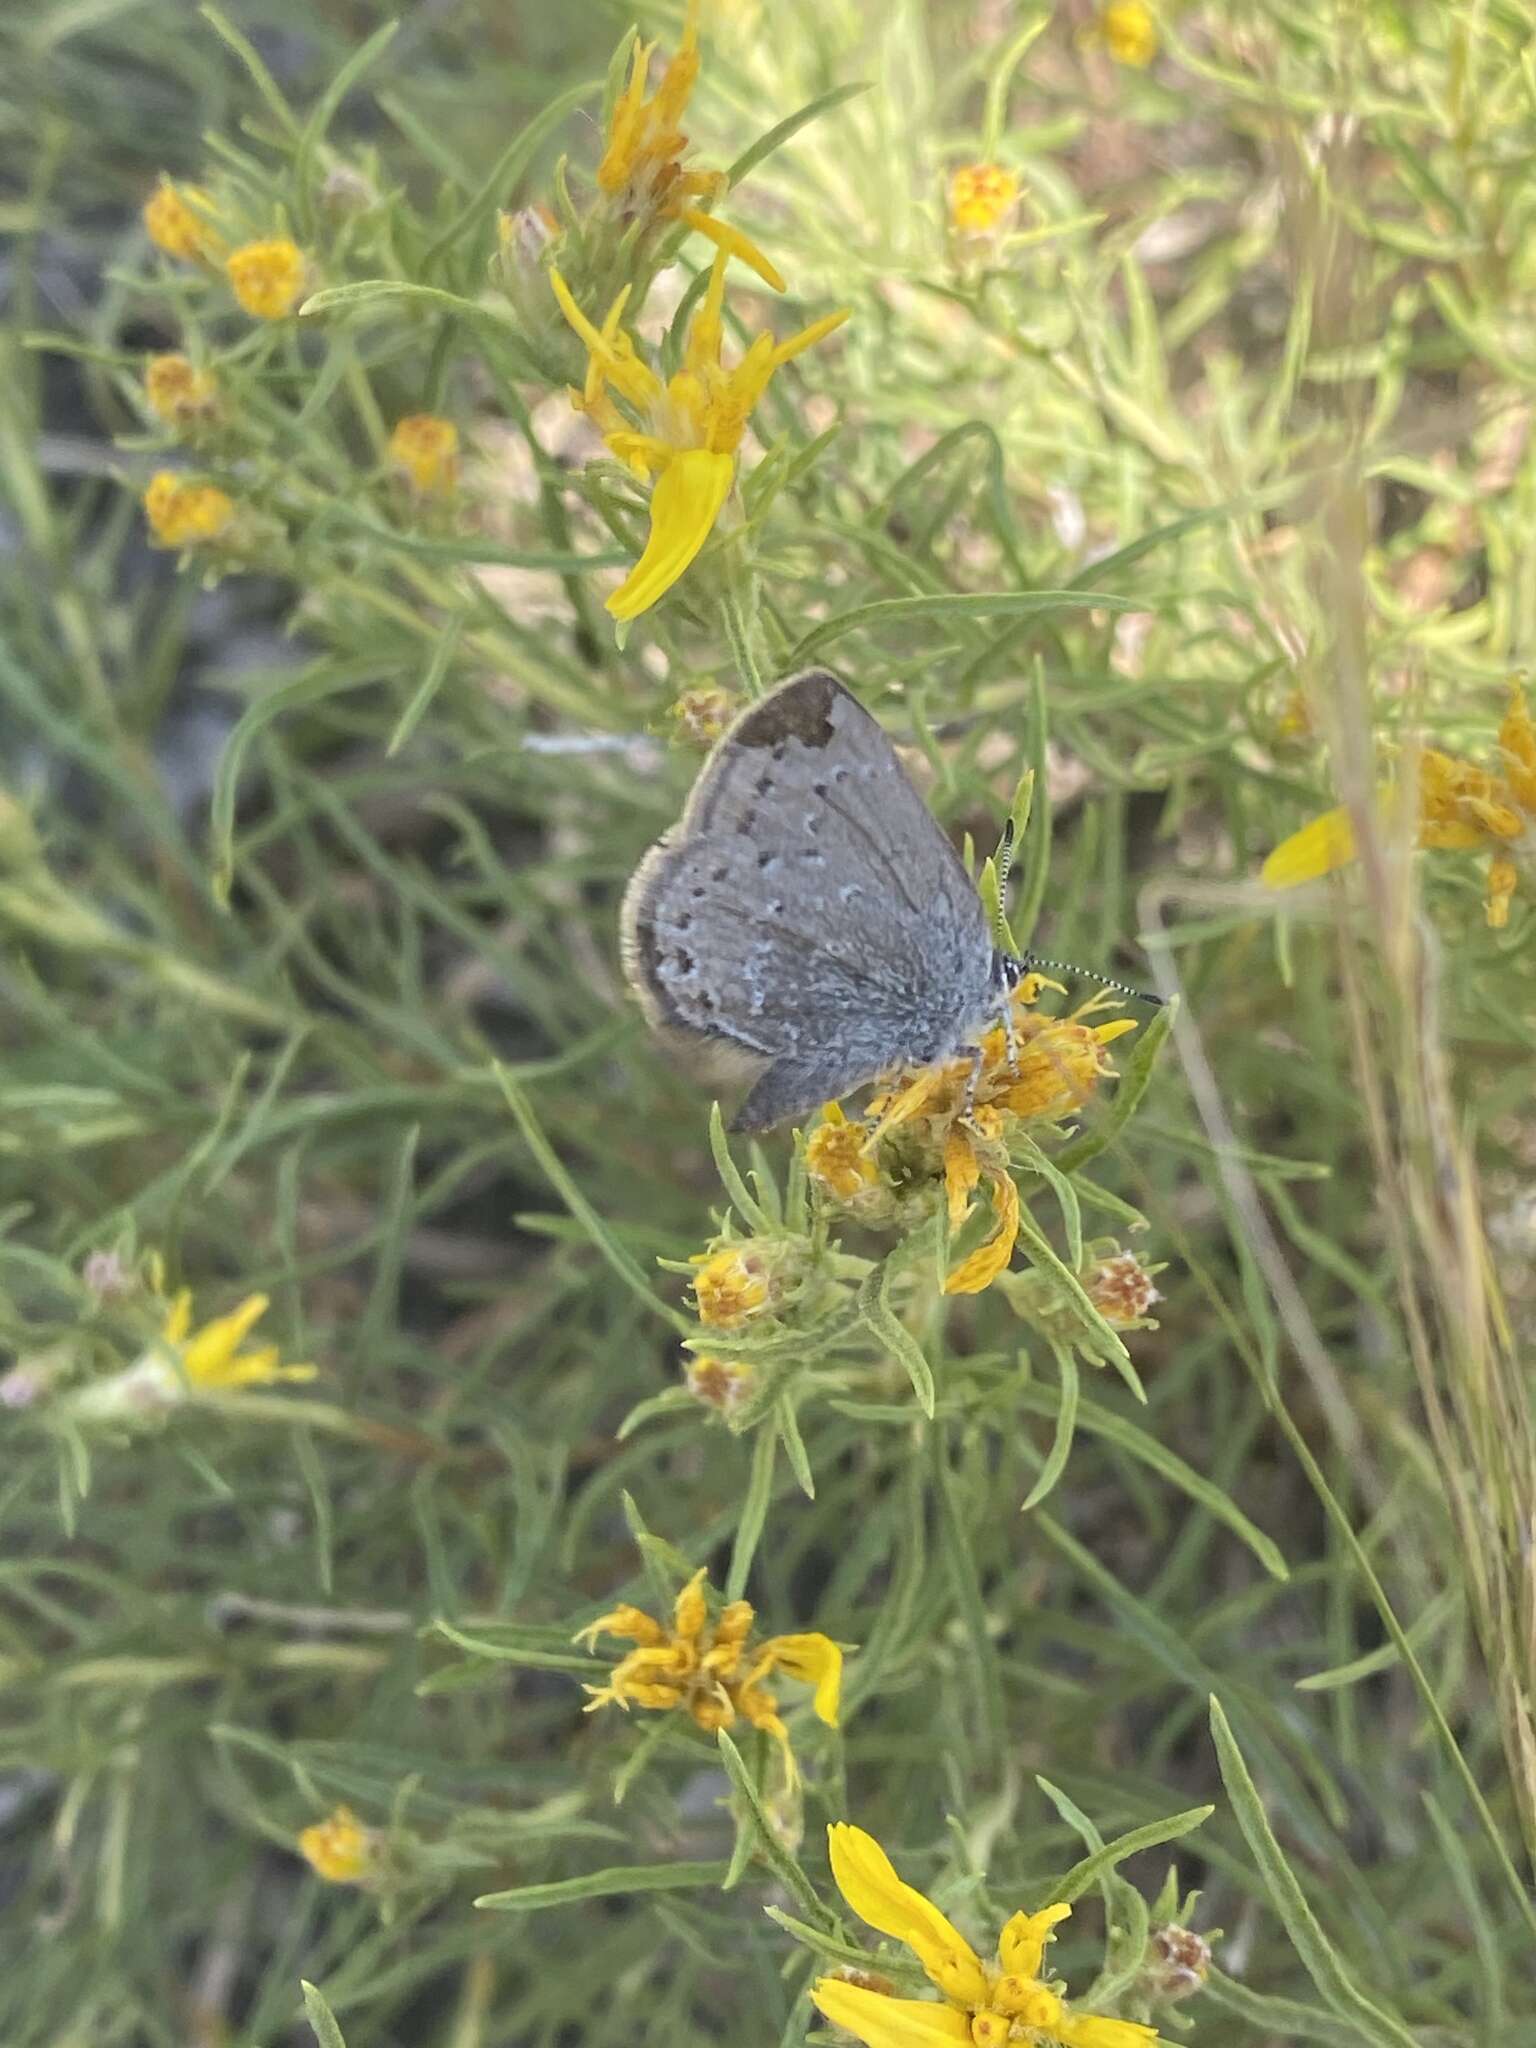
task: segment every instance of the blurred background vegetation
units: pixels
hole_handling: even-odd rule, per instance
[[[725,1210],[705,1098],[650,1047],[617,971],[617,896],[697,771],[682,691],[746,688],[735,616],[676,591],[619,646],[601,606],[643,526],[563,392],[584,366],[541,277],[541,214],[566,156],[578,212],[603,146],[602,83],[630,12],[454,0],[387,7],[236,0],[219,23],[169,0],[31,0],[0,19],[0,1302],[5,1448],[0,1474],[0,2040],[30,2048],[287,2048],[311,2038],[299,1980],[320,1984],[350,2048],[802,2039],[812,1956],[763,1911],[831,1907],[822,1824],[856,1819],[980,1941],[1108,1837],[1150,1843],[1095,1875],[1057,1949],[1075,1991],[1225,2044],[1482,2044],[1535,2028],[1531,1355],[1536,1318],[1534,807],[1414,855],[1428,748],[1510,787],[1499,727],[1536,632],[1535,63],[1525,7],[1191,2],[1128,32],[1123,11],[964,0],[717,0],[687,133],[712,168],[819,100],[728,205],[789,281],[783,310],[740,271],[739,333],[852,309],[848,326],[779,375],[756,420],[755,655],[769,675],[827,658],[927,766],[935,810],[988,849],[1025,768],[1040,768],[1022,885],[1038,948],[1180,993],[1179,1021],[1133,1123],[1104,1121],[1087,1222],[1161,1263],[1156,1325],[1127,1340],[1142,1386],[1092,1375],[1048,1502],[1019,1513],[1064,1430],[1056,1356],[1004,1297],[902,1301],[896,1335],[786,1331],[772,1426],[736,1431],[684,1382],[692,1304],[680,1274]],[[626,1600],[652,1608],[703,1564],[775,1634],[814,1629],[854,1646],[837,1733],[789,1698],[805,1801],[757,1810],[700,1731],[639,1713],[583,1716],[577,1627]],[[450,297],[358,296],[268,329],[149,248],[140,211],[162,174],[237,195],[250,234],[294,233],[326,286],[416,280]],[[231,436],[208,457],[246,522],[238,560],[151,548],[138,496],[185,449],[143,398],[145,358],[180,349],[218,368]],[[259,1334],[317,1377],[139,1396],[181,1287],[198,1325],[268,1295]],[[1361,858],[1335,881],[1283,896],[1255,879],[1271,849],[1335,802],[1351,806]],[[1169,2000],[1148,1931],[1171,1858],[1215,1965],[1188,2005]],[[463,450],[454,502],[420,503],[386,459],[394,421],[447,416]],[[345,1805],[375,1861],[327,1876],[297,1840]],[[981,233],[955,217],[955,171],[1001,166],[1015,195]],[[657,284],[641,330],[661,333],[703,264],[695,243]],[[1485,914],[1488,852],[1523,869],[1504,925]],[[930,1419],[908,1378],[915,1343],[938,1385]],[[774,1136],[759,1163],[784,1186],[791,1141]],[[675,50],[680,7],[640,24]]]

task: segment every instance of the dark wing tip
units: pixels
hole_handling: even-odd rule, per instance
[[[830,671],[813,669],[789,679],[745,712],[731,729],[728,738],[737,745],[749,748],[769,748],[790,737],[818,750],[827,746],[834,737],[833,707],[840,699],[856,703],[844,686]]]

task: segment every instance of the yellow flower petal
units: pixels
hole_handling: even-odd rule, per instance
[[[973,1145],[966,1131],[953,1126],[946,1135],[944,1143],[944,1173],[949,1229],[953,1232],[959,1228],[967,1213],[971,1194],[979,1183],[981,1168]]]
[[[811,1999],[823,2016],[856,2036],[868,2048],[951,2048],[951,2043],[970,2046],[970,2029],[967,2015],[954,2006],[923,2000],[900,1999],[834,1978],[824,1978],[812,1988]]]
[[[976,2008],[984,2003],[988,1981],[974,1951],[941,1911],[920,1892],[902,1882],[880,1844],[864,1831],[848,1823],[835,1823],[828,1828],[829,1850],[833,1877],[850,1908],[875,1929],[907,1944],[937,1987],[960,2003]]]
[[[788,340],[772,347],[772,365],[775,369],[804,351],[842,326],[851,316],[851,309],[843,308],[826,315],[810,324]]]
[[[1348,811],[1341,807],[1314,819],[1279,844],[1266,859],[1260,871],[1261,884],[1272,889],[1285,889],[1316,878],[1354,861],[1357,850]]]
[[[683,574],[701,550],[731,489],[735,466],[732,456],[694,449],[678,453],[656,485],[651,499],[651,531],[646,546],[634,569],[606,601],[606,609],[616,620],[630,620],[651,607]]]
[[[704,236],[723,252],[737,257],[774,290],[782,292],[787,288],[784,278],[771,262],[741,230],[693,206],[682,209],[680,217],[685,223]]]
[[[818,1717],[829,1726],[838,1726],[843,1654],[839,1645],[824,1635],[812,1632],[772,1638],[763,1648],[773,1667],[790,1677],[815,1686],[813,1708]]]
[[[1063,2012],[1053,2031],[1054,2038],[1066,2048],[1153,2048],[1160,2038],[1155,2028],[1145,2024],[1086,2014]]]
[[[1070,1916],[1072,1909],[1068,1904],[1056,1903],[1034,1914],[1016,1913],[1004,1924],[999,1941],[999,1958],[1006,1973],[1028,1978],[1038,1978],[1046,1945],[1054,1936],[1055,1927]]]
[[[998,1226],[995,1234],[951,1272],[945,1284],[946,1294],[979,1293],[989,1286],[1009,1264],[1017,1238],[1020,1219],[1020,1203],[1017,1187],[1010,1174],[998,1173],[990,1177],[993,1204]]]

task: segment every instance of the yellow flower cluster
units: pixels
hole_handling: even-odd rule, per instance
[[[1142,69],[1150,65],[1157,53],[1159,42],[1155,20],[1150,8],[1141,0],[1111,0],[1100,12],[1092,34],[1095,41],[1101,44],[1113,60],[1128,67]]]
[[[1019,179],[1013,172],[994,164],[975,164],[958,168],[952,175],[949,196],[950,218],[955,229],[962,234],[982,234],[994,230],[1014,205],[1019,191]]]
[[[621,222],[679,220],[703,235],[723,251],[736,255],[777,291],[785,289],[784,280],[766,256],[739,231],[713,217],[691,202],[697,199],[715,200],[723,194],[727,182],[723,173],[684,170],[681,164],[690,144],[681,123],[699,73],[698,27],[699,0],[690,0],[684,30],[677,52],[667,61],[655,93],[647,97],[646,83],[656,44],[635,43],[627,82],[615,104],[596,178],[600,189],[613,202]]]
[[[378,1875],[383,1841],[377,1831],[363,1825],[350,1807],[339,1803],[326,1818],[303,1829],[297,1839],[298,1850],[319,1876],[331,1883],[366,1886]]]
[[[170,1301],[161,1334],[163,1343],[173,1348],[188,1380],[199,1389],[221,1391],[285,1381],[309,1381],[317,1375],[315,1365],[283,1363],[278,1346],[268,1344],[249,1351],[241,1349],[244,1340],[269,1307],[269,1297],[258,1293],[247,1296],[235,1309],[194,1329],[192,1322],[192,1294],[184,1288]]]
[[[152,356],[146,366],[144,383],[147,402],[158,417],[168,425],[183,426],[212,414],[217,402],[217,382],[211,372],[199,369],[183,354],[168,352]]]
[[[1159,2036],[1152,2026],[1071,2010],[1059,1981],[1041,1978],[1044,1950],[1072,1909],[1065,1903],[1052,1904],[1033,1914],[1015,1912],[1001,1929],[995,1964],[989,1967],[935,1904],[901,1879],[878,1841],[855,1825],[837,1822],[827,1830],[832,1874],[850,1909],[878,1931],[906,1945],[940,1993],[942,2002],[894,1997],[881,1989],[833,1975],[819,1979],[810,1993],[818,2011],[871,2048],[1004,2048],[1007,2043],[1057,2043],[1063,2048],[1154,2048]]]
[[[209,194],[200,188],[189,186],[180,189],[167,177],[163,177],[144,207],[142,219],[149,238],[162,252],[180,261],[215,260],[224,245],[212,225],[213,203]]]
[[[422,496],[450,495],[457,483],[459,435],[453,422],[427,413],[403,417],[392,431],[388,445],[389,458]]]
[[[291,313],[303,293],[309,267],[301,250],[286,236],[252,241],[230,251],[212,223],[219,218],[211,195],[197,186],[178,187],[164,176],[144,207],[142,218],[150,241],[165,254],[181,262],[221,263],[234,296],[243,309],[258,319],[279,320]]]
[[[1501,772],[1492,772],[1428,747],[1416,756],[1417,845],[1433,849],[1490,849],[1491,855],[1487,877],[1486,916],[1489,927],[1504,928],[1519,877],[1516,858],[1536,859],[1536,731],[1524,690],[1516,683],[1498,734]],[[1270,889],[1286,889],[1346,866],[1358,856],[1353,828],[1347,808],[1339,807],[1311,821],[1276,847],[1261,868],[1261,882]],[[1389,815],[1399,804],[1399,792],[1388,790],[1385,805]]]
[[[670,1627],[628,1603],[600,1616],[574,1638],[588,1648],[603,1634],[635,1643],[601,1687],[587,1686],[590,1712],[611,1704],[658,1711],[679,1710],[706,1732],[733,1726],[738,1717],[776,1740],[792,1777],[794,1769],[787,1731],[767,1682],[776,1673],[814,1686],[813,1709],[825,1725],[838,1725],[843,1651],[837,1644],[819,1633],[790,1634],[753,1641],[754,1609],[745,1599],[726,1603],[712,1619],[704,1587],[706,1572],[701,1568],[677,1596]]]
[[[163,546],[180,549],[211,543],[225,534],[235,515],[234,500],[217,486],[188,479],[173,470],[161,470],[152,477],[142,496],[143,509],[155,539]]]
[[[302,252],[290,239],[279,237],[248,243],[230,254],[225,265],[232,291],[241,307],[255,318],[273,321],[283,319],[293,311],[303,293],[307,275],[307,265]]]
[[[609,449],[643,483],[653,478],[650,537],[637,564],[605,603],[613,618],[629,621],[654,604],[684,573],[705,543],[732,487],[736,454],[752,412],[778,368],[843,324],[846,310],[824,316],[784,343],[760,333],[737,364],[727,367],[723,359],[723,309],[726,251],[717,251],[704,301],[690,323],[681,369],[666,381],[642,359],[621,324],[630,289],[619,292],[599,329],[582,313],[558,269],[551,269],[551,283],[564,316],[588,349],[588,370],[583,390],[571,393],[573,405],[593,420]]]
[[[806,1171],[824,1193],[872,1223],[890,1219],[898,1189],[922,1189],[941,1180],[951,1231],[959,1229],[982,1182],[986,1183],[996,1226],[989,1238],[949,1273],[946,1292],[983,1292],[1008,1267],[1018,1235],[1021,1207],[1008,1156],[1008,1133],[1019,1124],[1056,1121],[1080,1111],[1113,1068],[1106,1051],[1110,1043],[1136,1027],[1133,1019],[1089,1020],[1107,1000],[1097,996],[1067,1018],[1042,1014],[1034,1006],[1044,982],[1031,974],[1015,990],[1010,1024],[997,1026],[982,1039],[979,1071],[968,1057],[901,1076],[870,1103],[864,1119],[852,1124],[837,1105],[828,1105],[807,1142]]]

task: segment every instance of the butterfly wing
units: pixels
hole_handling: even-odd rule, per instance
[[[805,1111],[898,1064],[923,1062],[950,1052],[987,1001],[993,947],[979,899],[965,869],[905,773],[885,732],[833,675],[813,670],[783,684],[737,720],[705,764],[678,827],[646,857],[625,898],[623,929],[626,968],[653,1022],[697,1047],[724,1050],[760,1078],[737,1122],[753,1129]]]

